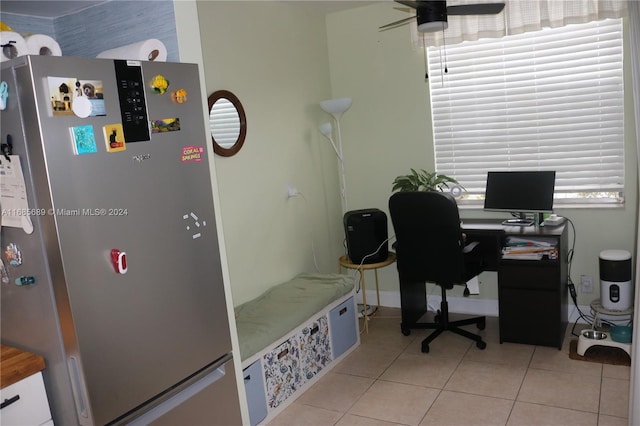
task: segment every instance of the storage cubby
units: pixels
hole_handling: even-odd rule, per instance
[[[251,426],[254,426],[261,422],[267,415],[268,411],[267,409],[266,396],[264,389],[264,381],[262,371],[262,364],[260,359],[243,370],[244,383],[248,406]]]
[[[353,300],[349,299],[336,307],[329,312],[329,319],[331,334],[331,343],[334,359],[339,357],[355,344],[358,339],[358,331],[356,327],[356,318]]]

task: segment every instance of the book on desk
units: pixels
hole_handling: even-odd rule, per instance
[[[553,238],[537,237],[524,237],[508,236],[505,241],[505,245],[502,249],[501,254],[502,259],[525,260],[540,260],[546,257],[549,259],[558,259],[557,240]]]

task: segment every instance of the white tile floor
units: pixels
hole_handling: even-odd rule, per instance
[[[448,425],[559,425],[600,426],[627,425],[630,367],[609,365],[569,359],[569,342],[572,337],[569,330],[563,349],[499,342],[498,318],[487,318],[487,328],[481,332],[487,344],[486,350],[478,350],[473,342],[452,333],[445,333],[430,344],[430,354],[421,354],[420,343],[430,330],[412,330],[410,336],[403,336],[399,329],[400,313],[398,309],[381,308],[369,323],[369,334],[361,334],[361,345],[268,424],[272,426],[285,425]]]

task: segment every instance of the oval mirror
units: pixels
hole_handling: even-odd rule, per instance
[[[208,97],[209,117],[209,122],[214,150],[215,153],[222,156],[231,156],[237,153],[243,145],[246,134],[246,118],[244,110],[238,98],[231,92],[224,90],[220,90],[213,93]]]

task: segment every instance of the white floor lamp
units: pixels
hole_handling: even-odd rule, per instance
[[[336,122],[338,145],[335,144],[332,137],[332,125],[328,122],[320,125],[319,130],[331,143],[338,158],[340,164],[341,182],[340,181],[341,189],[342,208],[343,214],[348,211],[345,174],[344,161],[342,146],[340,126],[340,120],[344,112],[346,112],[350,107],[352,103],[352,98],[338,98],[329,100],[321,101],[320,105],[323,110],[333,116]]]

